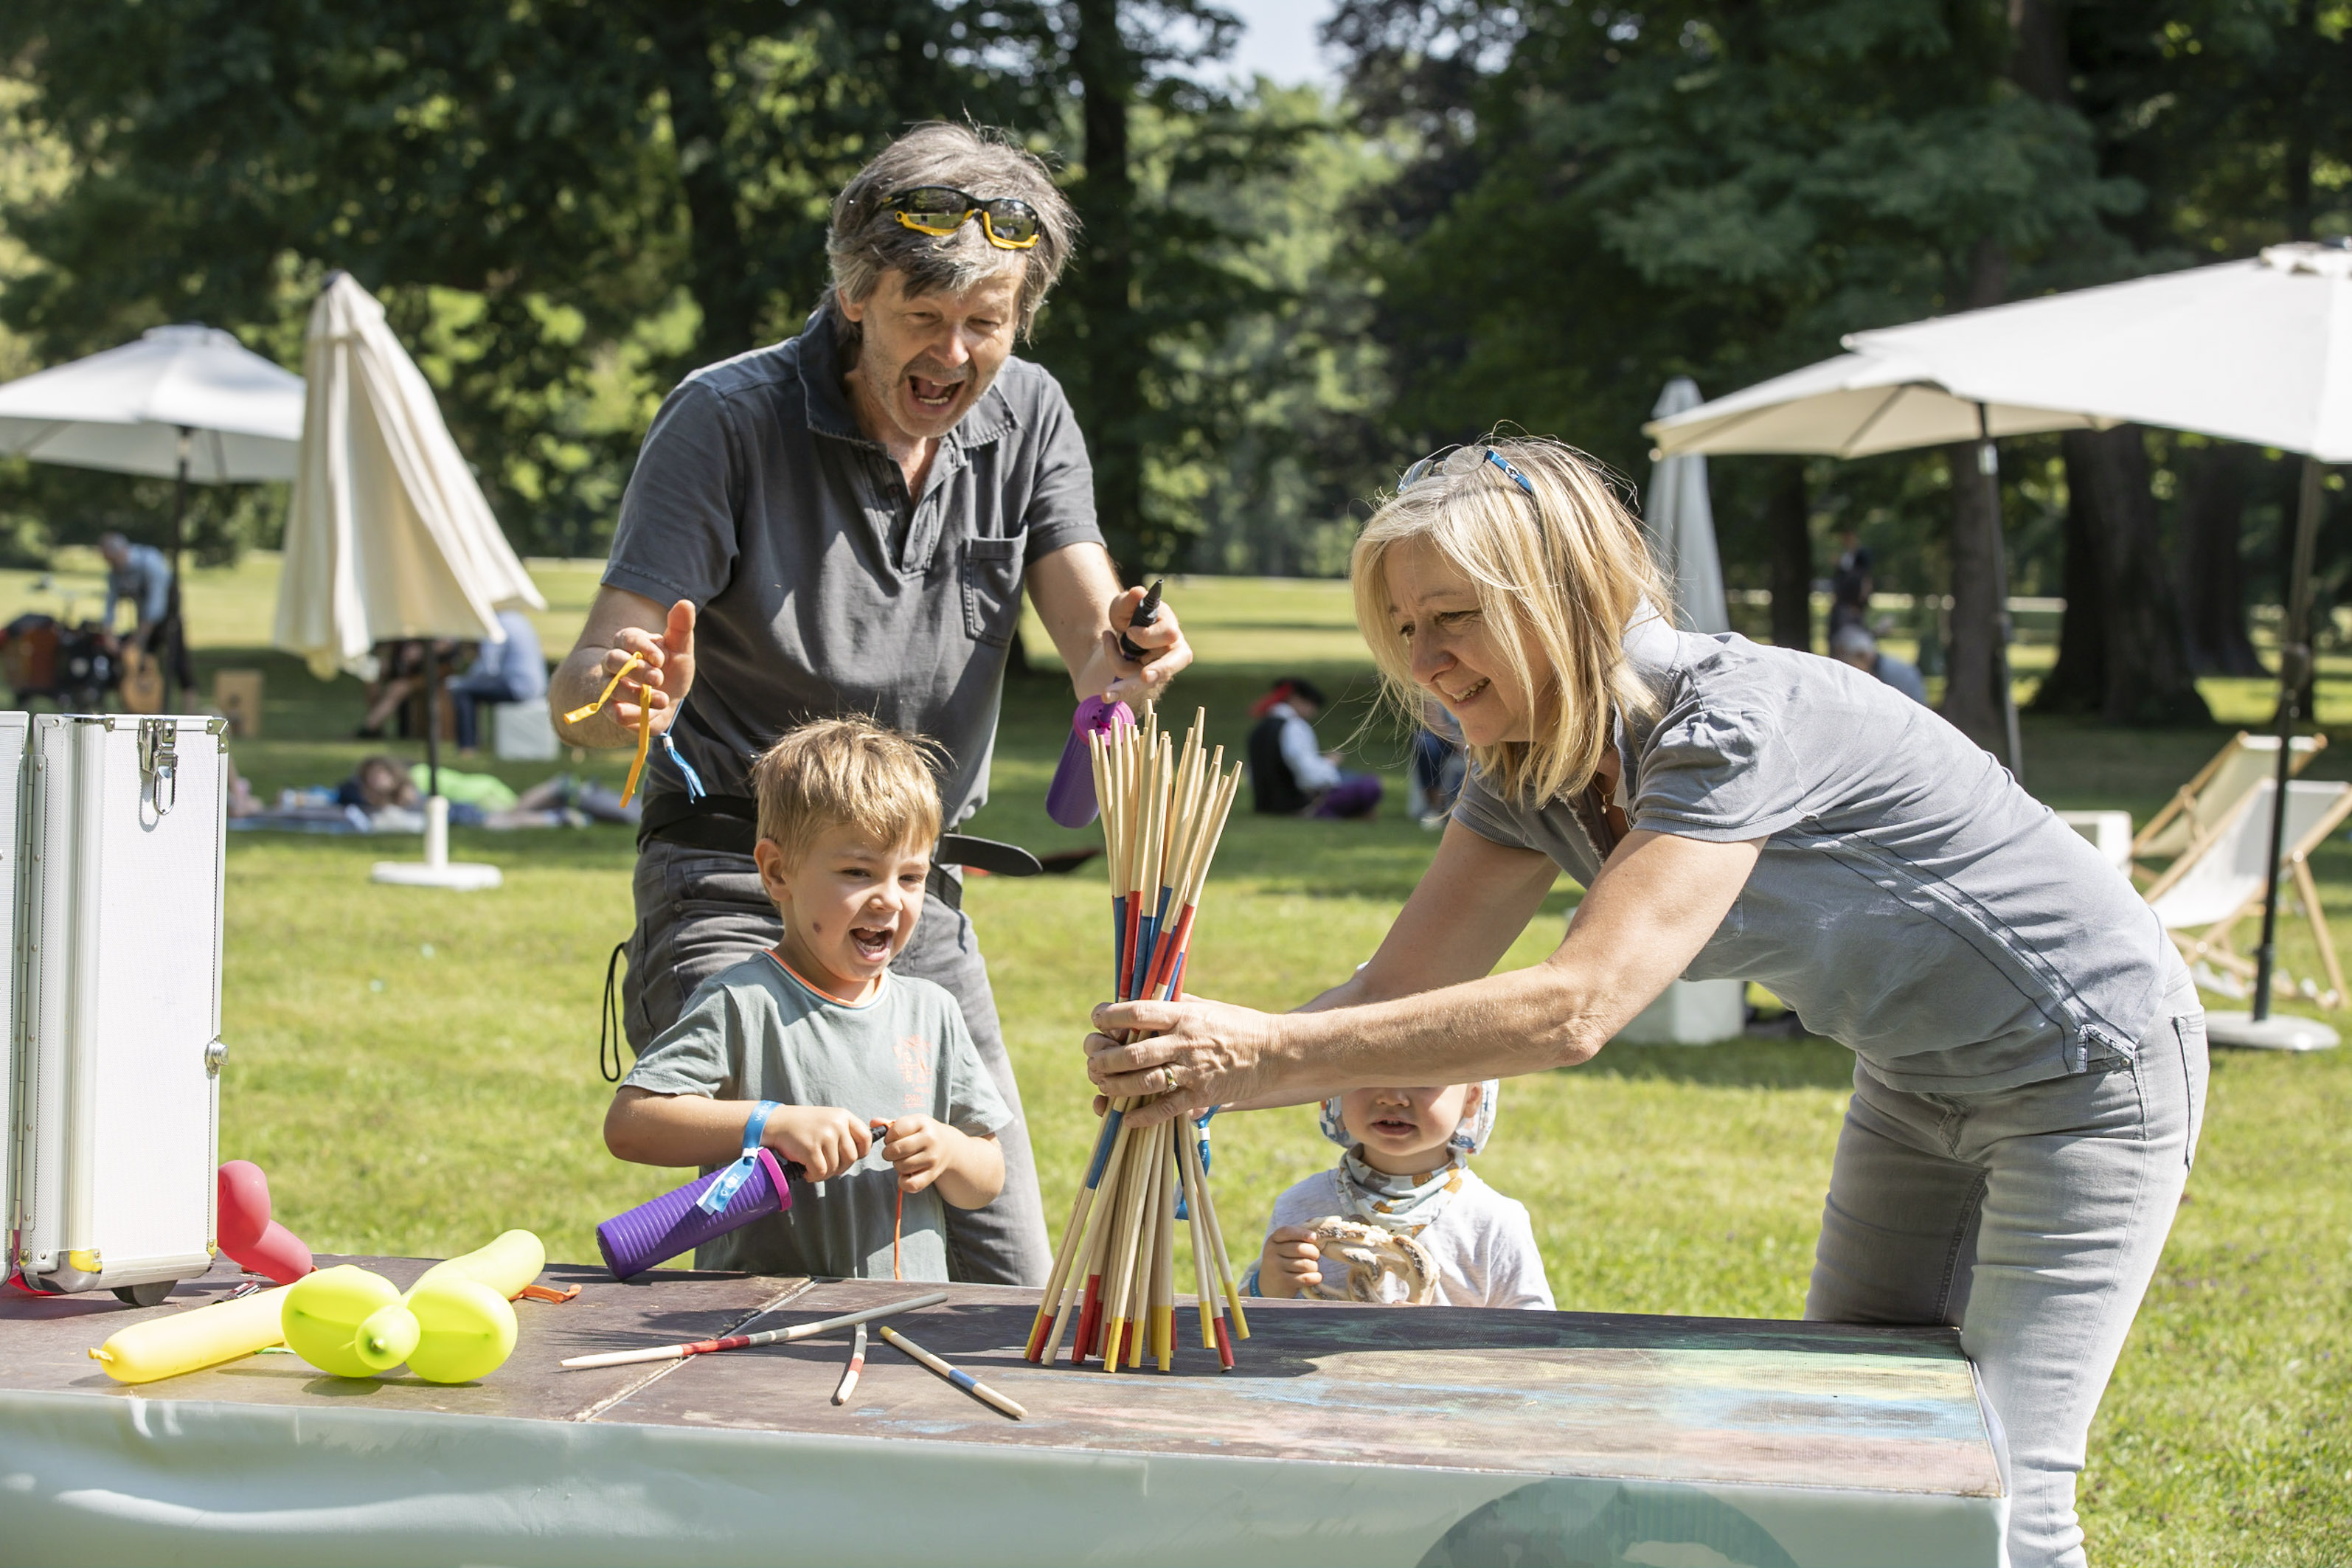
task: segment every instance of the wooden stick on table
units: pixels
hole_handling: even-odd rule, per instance
[[[1015,1419],[1025,1419],[1026,1410],[1019,1404],[919,1346],[886,1325],[878,1329],[885,1341],[955,1385]]]

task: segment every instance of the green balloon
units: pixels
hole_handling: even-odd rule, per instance
[[[381,1276],[348,1264],[314,1271],[288,1289],[281,1310],[281,1326],[287,1344],[306,1361],[334,1376],[362,1379],[398,1363],[399,1357],[379,1367],[362,1354],[358,1341],[360,1328],[386,1308],[400,1305],[399,1290]]]

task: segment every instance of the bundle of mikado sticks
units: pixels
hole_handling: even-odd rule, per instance
[[[1147,1100],[1119,1099],[1108,1110],[1055,1261],[1025,1353],[1034,1363],[1052,1362],[1075,1308],[1078,1318],[1070,1363],[1097,1355],[1106,1373],[1139,1365],[1148,1352],[1166,1373],[1174,1353],[1173,1242],[1181,1190],[1190,1227],[1203,1347],[1216,1351],[1223,1370],[1234,1367],[1233,1340],[1250,1334],[1205,1178],[1205,1164],[1193,1121],[1184,1116],[1137,1131],[1125,1125],[1125,1114]],[[1222,746],[1211,756],[1200,742],[1206,714],[1200,710],[1181,746],[1159,730],[1154,709],[1147,704],[1140,727],[1119,727],[1090,742],[1111,878],[1116,942],[1116,996],[1122,1000],[1179,997],[1200,893],[1242,779],[1241,764],[1225,773]]]

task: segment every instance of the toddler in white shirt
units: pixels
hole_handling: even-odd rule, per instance
[[[1485,1146],[1494,1127],[1500,1084],[1492,1080],[1438,1088],[1382,1088],[1351,1091],[1323,1103],[1320,1121],[1325,1136],[1346,1151],[1339,1166],[1299,1182],[1276,1198],[1263,1251],[1243,1281],[1252,1295],[1362,1300],[1362,1289],[1351,1292],[1346,1275],[1364,1273],[1328,1256],[1314,1237],[1331,1219],[1358,1222],[1403,1239],[1394,1249],[1394,1271],[1407,1280],[1425,1268],[1430,1304],[1550,1310],[1555,1306],[1526,1207],[1492,1188],[1468,1168],[1468,1160]]]

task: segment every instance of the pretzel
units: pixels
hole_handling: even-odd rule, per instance
[[[1328,1281],[1329,1266],[1336,1261],[1346,1268],[1345,1289],[1335,1292],[1328,1285],[1307,1287],[1301,1294],[1310,1299],[1391,1305],[1429,1305],[1434,1301],[1437,1268],[1428,1249],[1414,1238],[1375,1225],[1333,1215],[1315,1221],[1308,1236],[1320,1253]]]

